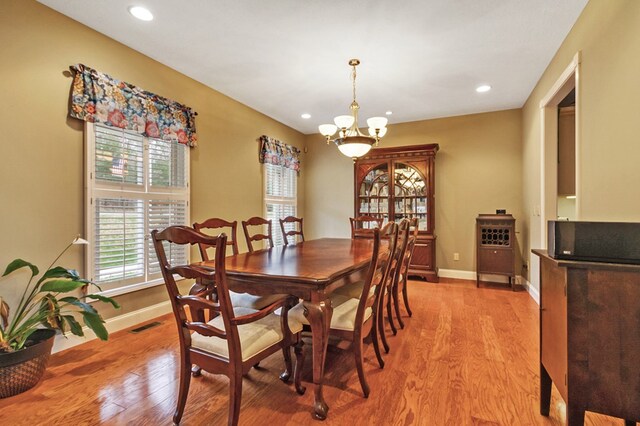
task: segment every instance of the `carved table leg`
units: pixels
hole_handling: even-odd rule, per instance
[[[315,418],[325,420],[329,408],[323,397],[323,389],[324,367],[329,334],[330,324],[333,310],[329,299],[318,303],[304,301],[304,313],[311,326],[313,346],[312,348],[313,362],[314,403]]]
[[[552,380],[542,363],[540,363],[540,414],[544,416],[549,416],[550,411],[550,407],[552,386]]]

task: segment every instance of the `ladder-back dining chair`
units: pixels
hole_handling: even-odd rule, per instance
[[[303,223],[303,218],[299,218],[292,216],[288,216],[283,219],[279,219],[280,226],[285,245],[289,245],[288,237],[293,237],[293,242],[295,243],[298,235],[300,236],[300,240],[304,242]],[[292,227],[289,231],[285,231],[287,226]]]
[[[237,221],[230,222],[220,218],[211,218],[199,223],[194,223],[193,228],[202,233],[213,235],[211,230],[223,230],[227,228],[232,232],[227,238],[227,246],[231,246],[234,255],[238,255],[237,232]],[[231,303],[235,307],[240,306],[255,309],[261,309],[278,301],[280,299],[288,296],[283,294],[278,294],[259,296],[246,293],[238,293],[230,290]],[[199,244],[199,249],[203,261],[211,260],[207,252],[213,247],[208,247],[204,244]],[[192,287],[192,292],[197,293],[202,290],[198,283]]]
[[[242,221],[243,230],[249,252],[253,252],[255,250],[253,246],[253,242],[261,241],[266,239],[268,242],[269,248],[273,248],[274,246],[272,234],[272,221],[259,217],[252,217],[246,221]],[[258,227],[267,226],[267,232],[266,234],[258,232],[256,233],[251,233],[249,227]]]
[[[398,280],[398,295],[400,291],[402,293],[404,304],[409,317],[413,316],[409,305],[408,292],[408,285],[407,285],[409,270],[410,267],[414,249],[418,236],[418,218],[411,218],[410,223],[409,240],[401,268]],[[397,315],[400,316],[399,309],[399,303],[397,303]]]
[[[208,234],[210,232],[203,232],[203,230],[224,230],[225,228],[229,228],[230,233],[224,232],[227,236],[227,246],[232,246],[232,252],[235,256],[239,253],[237,241],[237,221],[230,222],[220,218],[210,218],[200,223],[197,222],[193,224],[193,228],[198,231]],[[199,248],[203,262],[210,260],[207,251],[208,247],[200,243]]]
[[[359,216],[354,218],[350,218],[351,232],[351,238],[371,238],[373,233],[373,228],[381,228],[383,223],[383,218],[381,218],[370,216]]]
[[[195,363],[209,373],[227,375],[230,380],[228,425],[237,425],[240,411],[242,387],[242,376],[261,360],[280,350],[283,351],[286,369],[280,377],[285,382],[290,379],[292,367],[290,347],[296,345],[296,369],[303,364],[300,334],[303,325],[288,316],[290,306],[298,301],[294,298],[284,299],[260,310],[232,306],[229,295],[225,265],[226,235],[211,237],[185,226],[172,226],[162,231],[154,230],[151,235],[178,328],[180,352],[180,373],[177,405],[173,418],[174,424],[179,424],[185,408],[191,377],[190,370]],[[214,272],[190,265],[170,265],[165,254],[165,244],[203,244],[216,248]],[[195,279],[208,284],[200,294],[181,295],[174,276],[190,279]],[[218,313],[212,320],[205,322],[204,310],[212,310]],[[300,374],[296,371],[296,390],[300,393],[304,391],[300,382]],[[217,295],[217,303],[206,297],[215,288]],[[280,317],[273,312],[281,308]]]
[[[389,223],[382,231],[377,229],[372,231],[373,246],[372,257],[370,264],[357,297],[334,293],[330,297],[333,310],[330,325],[330,334],[342,339],[354,342],[351,346],[354,353],[356,368],[365,399],[369,395],[370,389],[365,377],[363,361],[364,347],[364,340],[371,334],[371,340],[380,368],[384,368],[384,362],[379,346],[377,325],[380,308],[379,304],[381,291],[388,273],[389,260],[392,252],[395,239],[391,237],[389,244],[381,244],[381,235],[392,236],[396,232],[394,223]],[[290,312],[290,317],[295,321],[308,324],[302,304],[298,304]]]
[[[391,312],[391,302],[393,302],[396,317],[401,329],[405,328],[400,311],[399,302],[399,293],[405,291],[406,275],[410,259],[410,255],[414,245],[409,246],[414,239],[411,229],[411,221],[405,218],[400,223],[398,229],[398,245],[402,245],[398,251],[397,267],[394,275],[391,289],[391,293],[388,299],[387,306],[388,314],[390,323],[393,323]]]

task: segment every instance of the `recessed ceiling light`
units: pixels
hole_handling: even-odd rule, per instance
[[[312,116],[308,113],[303,113],[302,115],[301,113],[301,118],[306,119],[312,118],[310,117]]]
[[[392,111],[386,111],[386,113],[384,114],[388,115],[392,115],[393,114]]]
[[[130,14],[134,16],[136,18],[145,21],[149,21],[153,20],[153,14],[147,9],[143,7],[139,6],[132,6],[128,9]]]
[[[487,92],[491,90],[491,86],[487,85],[481,85],[476,88],[476,92],[481,93]]]

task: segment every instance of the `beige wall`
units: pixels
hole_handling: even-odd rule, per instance
[[[578,146],[579,216],[579,220],[618,221],[640,221],[640,166],[640,144],[637,139],[640,132],[640,113],[637,105],[640,95],[640,2],[633,0],[591,0],[586,7],[538,83],[523,108],[523,186],[525,219],[524,230],[526,240],[523,251],[528,257],[530,249],[544,247],[545,243],[540,236],[540,218],[533,213],[540,204],[540,117],[539,104],[577,52],[581,51],[578,109],[579,121],[577,125],[581,138]],[[538,289],[537,261],[532,257],[532,283]]]
[[[304,140],[303,135],[125,46],[31,0],[4,0],[0,17],[0,95],[0,126],[3,132],[0,147],[0,191],[3,199],[0,205],[0,265],[5,265],[14,258],[22,257],[44,268],[75,235],[84,233],[83,198],[83,123],[67,117],[71,79],[67,68],[74,63],[82,63],[161,95],[186,104],[199,112],[196,121],[200,146],[191,151],[191,219],[195,221],[214,216],[240,220],[255,215],[262,215],[262,177],[257,158],[259,135],[266,134],[302,148]],[[166,292],[161,287],[119,297],[123,313],[166,300]],[[14,301],[24,277],[17,275],[1,283],[0,295]],[[60,260],[63,265],[83,270],[83,253],[76,247]],[[304,198],[301,190],[300,213],[304,214]],[[300,188],[304,188],[304,172],[300,180]]]
[[[521,148],[521,110],[502,111],[391,125],[381,145],[387,147],[435,143],[441,146],[436,158],[436,212],[437,264],[438,268],[468,271],[475,271],[475,218],[480,213],[491,213],[498,209],[505,209],[516,218],[518,232],[522,215],[521,178],[522,153]],[[353,162],[339,153],[335,145],[327,146],[320,135],[307,135],[308,161],[305,192],[307,202],[306,206],[305,233],[312,238],[324,236],[349,236],[349,217],[353,215]],[[460,261],[453,261],[453,252],[460,253]]]

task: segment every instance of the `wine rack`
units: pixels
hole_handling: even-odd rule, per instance
[[[509,277],[509,283],[514,290],[515,288],[515,219],[509,214],[490,215],[486,214],[480,214],[476,220],[477,246],[477,286],[479,286],[480,278],[481,274],[505,275]]]

